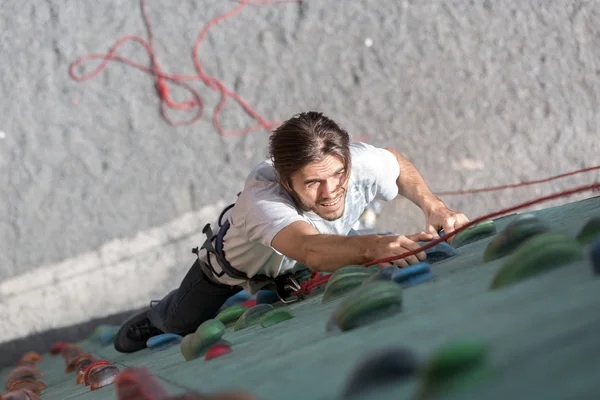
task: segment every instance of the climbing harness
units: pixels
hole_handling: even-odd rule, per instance
[[[226,258],[223,248],[223,240],[230,226],[229,219],[222,223],[222,219],[225,213],[233,207],[235,203],[225,207],[219,216],[218,221],[219,229],[216,235],[213,231],[210,222],[206,224],[202,231],[206,236],[206,240],[200,248],[196,247],[191,250],[198,258],[200,250],[206,250],[208,254],[212,254],[221,268],[221,273],[217,273],[214,268],[209,257],[207,257],[207,263],[202,263],[208,270],[207,272],[203,267],[203,271],[217,277],[221,277],[225,274],[235,279],[245,280],[254,283],[266,283],[270,290],[274,291],[282,302],[288,304],[299,300],[302,296],[293,294],[301,290],[301,286],[295,276],[290,273],[275,277],[275,278],[264,275],[256,275],[251,278],[243,272],[233,267]]]

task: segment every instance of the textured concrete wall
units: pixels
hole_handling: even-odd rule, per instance
[[[4,339],[97,315],[137,306],[179,284],[191,261],[188,245],[199,243],[202,224],[215,211],[212,207],[234,199],[249,168],[266,156],[267,131],[259,131],[240,137],[220,137],[210,119],[219,94],[199,83],[191,83],[206,101],[204,118],[190,126],[173,128],[162,120],[152,77],[138,70],[115,62],[94,79],[79,84],[68,77],[69,64],[89,52],[104,53],[118,38],[129,34],[146,35],[137,2],[120,0],[66,2],[5,0],[0,5],[0,287],[0,306],[10,325],[18,326]],[[262,7],[249,6],[211,30],[201,48],[200,59],[207,73],[220,79],[268,120],[282,120],[296,112],[312,109],[324,111],[357,137],[367,134],[370,144],[395,147],[418,166],[434,191],[480,187],[543,178],[600,162],[598,95],[600,89],[600,6],[598,1],[345,1],[308,0]],[[191,47],[202,27],[211,18],[235,6],[236,2],[182,1],[176,6],[153,0],[146,4],[154,33],[157,58],[167,73],[194,74]],[[448,197],[447,204],[473,217],[538,196],[599,179],[597,173],[538,186],[499,193]],[[423,218],[406,200],[386,204],[384,228],[410,233],[422,229]],[[220,118],[225,129],[241,129],[256,123],[231,100]],[[140,44],[130,42],[117,51],[119,55],[149,66],[149,57]],[[96,302],[97,307],[72,319],[78,298]],[[125,298],[115,281],[120,280],[134,293]],[[171,88],[176,101],[190,96],[180,88]],[[61,309],[50,317],[41,318],[49,304]],[[173,119],[191,118],[192,112],[170,112]],[[98,276],[83,283],[81,278],[93,268]],[[79,72],[90,72],[98,62],[90,61]],[[40,281],[47,297],[38,297]],[[75,269],[79,278],[64,278]]]

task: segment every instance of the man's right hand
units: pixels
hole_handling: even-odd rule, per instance
[[[413,251],[421,247],[417,242],[420,241],[429,241],[433,239],[433,235],[423,232],[411,235],[389,236],[380,237],[376,247],[373,251],[374,260],[397,256]],[[426,255],[424,251],[418,253],[401,259],[393,260],[393,262],[378,263],[379,267],[386,267],[394,264],[400,267],[404,267],[418,263],[426,260]]]

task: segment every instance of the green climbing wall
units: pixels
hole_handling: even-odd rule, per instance
[[[488,344],[487,361],[490,373],[460,390],[442,393],[441,398],[470,399],[542,398],[546,399],[591,398],[600,391],[597,373],[600,369],[600,342],[597,338],[600,330],[600,280],[593,275],[588,251],[584,259],[499,290],[489,290],[489,284],[506,258],[483,263],[482,255],[492,236],[461,247],[459,255],[433,265],[435,279],[404,289],[402,311],[390,317],[347,332],[327,333],[325,327],[330,315],[342,299],[322,304],[320,294],[289,306],[295,317],[267,328],[256,325],[236,332],[229,326],[223,338],[230,342],[233,352],[209,361],[200,358],[186,362],[177,346],[158,352],[146,350],[133,354],[118,354],[111,346],[103,347],[90,341],[81,343],[83,348],[122,367],[131,366],[146,366],[173,395],[190,390],[209,392],[235,388],[247,390],[259,399],[339,399],[351,372],[360,361],[371,352],[386,347],[405,347],[425,359],[437,349],[452,340],[477,339]],[[47,375],[40,379],[49,386],[42,393],[42,399],[116,399],[114,385],[92,392],[86,386],[76,386],[73,374],[65,375],[63,358],[46,354],[39,368]],[[600,215],[600,196],[578,202],[534,212],[556,231],[574,237],[591,217]],[[417,375],[376,389],[362,398],[409,399],[418,391],[421,377]],[[513,216],[495,221],[498,233],[512,220]],[[2,370],[3,379],[10,370]]]

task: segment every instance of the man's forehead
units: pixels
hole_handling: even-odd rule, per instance
[[[327,178],[336,173],[345,167],[342,161],[339,157],[331,155],[327,155],[323,159],[309,164],[304,167],[299,171],[298,170],[298,175],[304,179],[322,179]]]

